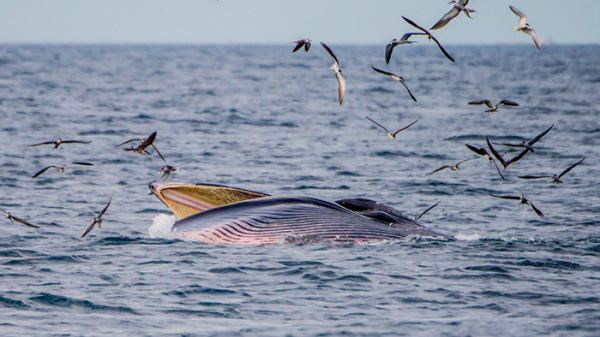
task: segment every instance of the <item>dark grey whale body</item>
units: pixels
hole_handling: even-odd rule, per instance
[[[408,218],[393,208],[368,199],[344,199],[333,203],[310,197],[267,197],[237,202],[206,210],[178,221],[173,225],[172,236],[176,238],[205,242],[237,243],[242,244],[272,244],[286,242],[324,241],[345,242],[365,242],[395,240],[404,240],[411,236],[427,236],[453,240],[452,237],[427,228]]]

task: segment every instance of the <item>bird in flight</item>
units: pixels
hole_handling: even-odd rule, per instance
[[[311,40],[309,39],[302,39],[297,41],[291,42],[297,44],[293,51],[293,53],[294,53],[303,47],[304,47],[306,53],[307,52],[308,52],[311,46]]]
[[[175,167],[170,165],[166,165],[159,170],[158,173],[162,173],[163,174],[159,177],[157,181],[160,182],[164,182],[168,180],[172,173],[174,173],[178,172],[178,171],[181,166],[179,166]]]
[[[39,228],[39,226],[34,225],[20,218],[14,217],[16,216],[11,215],[11,213],[3,209],[0,209],[1,212],[5,213],[7,219],[11,221],[15,222],[15,221],[34,228]]]
[[[64,166],[53,166],[55,165],[48,166],[38,172],[31,177],[35,178],[47,171],[47,170],[51,168],[55,168],[59,173],[63,173],[68,165],[72,165],[89,166],[93,166],[93,164],[92,163],[82,162],[73,162],[69,164],[65,164]]]
[[[166,163],[166,161],[157,148],[153,143],[157,135],[157,133],[155,130],[148,138],[144,139],[137,138],[131,139],[114,147],[118,147],[131,142],[138,141],[143,142],[137,147],[132,146],[129,148],[124,150],[126,151],[150,155],[150,153],[146,151],[147,146],[152,146],[162,160]]]
[[[105,213],[110,205],[112,199],[110,198],[108,203],[104,209],[99,213],[99,215],[94,217],[94,219],[93,223],[89,226],[81,237],[82,238],[86,236],[94,227],[97,223],[99,229],[100,227],[101,229],[101,225],[104,219],[103,217]]]
[[[524,179],[535,179],[545,178],[549,178],[553,179],[549,182],[551,183],[558,184],[562,184],[563,182],[559,179],[563,176],[569,172],[574,168],[580,164],[585,160],[585,157],[569,167],[560,173],[561,174],[550,176],[546,175],[540,176],[535,176],[529,175],[523,176],[519,176],[519,178]]]
[[[386,59],[386,63],[389,64],[393,50],[397,45],[410,44],[416,43],[418,41],[409,41],[408,39],[413,35],[428,35],[424,33],[417,33],[413,32],[411,33],[407,33],[403,35],[400,39],[394,39],[386,46],[385,55]]]
[[[483,156],[488,159],[489,162],[493,163],[497,170],[497,171],[503,180],[505,179],[500,170],[497,164],[494,160],[493,158],[484,147],[479,148],[469,144],[465,144],[467,148],[479,155]]]
[[[519,17],[519,21],[517,26],[513,29],[518,33],[522,32],[532,37],[533,40],[536,46],[540,51],[541,49],[536,31],[533,29],[529,28],[529,24],[527,22],[526,24],[527,17],[524,13],[515,7],[510,5],[509,6],[509,7],[512,11],[515,14]]]
[[[500,105],[513,106],[519,106],[519,104],[513,101],[508,100],[504,100],[500,101],[497,105],[492,105],[490,101],[488,100],[478,100],[476,101],[472,101],[467,103],[470,105],[479,105],[484,104],[488,106],[490,110],[483,111],[487,113],[488,113],[497,111]]]
[[[406,129],[415,124],[418,120],[415,121],[409,125],[393,133],[390,132],[384,127],[383,126],[372,119],[366,116],[366,118],[378,126],[385,130],[388,136],[392,139],[396,139],[396,135],[402,131],[406,130]]]
[[[446,165],[439,168],[428,174],[430,175],[436,173],[445,169],[449,169],[452,171],[460,170],[460,169],[459,165],[463,163],[478,158],[471,158],[461,161],[454,165]]]
[[[418,25],[409,19],[405,18],[407,17],[402,16],[403,19],[408,23],[414,27],[422,31],[428,38],[428,40],[433,40],[438,46],[442,52],[447,58],[453,62],[455,62],[455,61],[447,52],[442,46],[436,38],[427,30]]]
[[[339,86],[338,91],[339,104],[342,105],[345,94],[345,89],[346,85],[345,80],[342,74],[342,70],[340,69],[338,60],[334,54],[329,47],[325,44],[321,42],[321,44],[326,51],[333,57],[334,61],[333,65],[329,68],[334,71]]]
[[[465,13],[467,17],[471,18],[470,13],[473,13],[477,11],[465,7],[468,4],[469,0],[464,0],[454,1],[454,0],[448,3],[453,4],[453,8],[442,17],[434,26],[429,29],[436,30],[442,28],[448,24],[451,20],[458,16],[461,12]]]
[[[437,206],[440,202],[437,202],[437,203],[427,209],[420,214],[413,217],[413,220],[418,220],[429,211]]]
[[[510,165],[518,161],[524,157],[527,153],[530,150],[526,149],[524,150],[520,153],[514,157],[508,160],[505,160],[503,156],[498,153],[492,145],[492,144],[486,136],[486,140],[488,144],[488,146],[494,157],[500,161],[504,169],[505,169]]]
[[[415,98],[406,84],[404,78],[399,76],[392,73],[387,72],[376,68],[372,66],[372,69],[377,72],[388,76],[394,80],[399,82],[405,87],[413,101],[417,102],[416,98]]]
[[[61,144],[79,143],[83,144],[87,144],[91,143],[91,141],[87,141],[69,140],[64,140],[64,141],[60,138],[59,138],[55,141],[51,141],[30,145],[30,147],[33,147],[43,145],[54,145],[54,146],[52,150],[54,150],[58,149]]]
[[[512,147],[523,147],[532,152],[532,153],[535,152],[532,146],[543,137],[553,128],[554,124],[552,126],[532,139],[528,141],[524,141],[520,143],[516,144],[512,143],[505,143],[491,142],[496,145],[500,145]]]
[[[521,206],[521,204],[523,204],[531,206],[532,208],[540,218],[544,218],[544,214],[537,208],[534,205],[531,201],[525,198],[523,194],[520,195],[522,196],[511,196],[507,195],[499,196],[501,195],[488,194],[491,196],[497,198],[512,200],[519,200]]]

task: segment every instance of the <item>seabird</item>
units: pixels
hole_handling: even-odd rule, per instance
[[[449,169],[452,171],[460,170],[460,169],[459,165],[463,163],[478,158],[468,158],[470,159],[463,160],[452,166],[453,165],[446,165],[441,167],[430,173],[428,174],[430,175],[440,171],[448,168]]]
[[[526,24],[527,17],[523,12],[519,10],[515,7],[509,5],[509,8],[520,18],[518,25],[513,29],[518,33],[523,32],[531,36],[536,46],[540,51],[541,49],[538,38],[536,33],[534,29],[529,28],[529,24],[527,22]]]
[[[104,209],[102,210],[98,216],[94,217],[94,219],[93,223],[89,226],[81,237],[82,238],[86,236],[94,227],[97,223],[99,229],[100,227],[101,229],[101,225],[104,219],[103,216],[107,210],[111,203],[112,198],[110,198],[108,203]]]
[[[146,154],[150,155],[150,153],[146,151],[147,146],[152,146],[162,160],[166,163],[166,161],[157,148],[153,143],[156,137],[157,133],[155,130],[147,139],[141,139],[137,138],[131,139],[127,141],[116,146],[114,147],[118,147],[123,145],[134,141],[138,141],[143,142],[137,147],[132,146],[129,148],[123,150],[142,154]]]
[[[518,161],[524,157],[527,153],[530,150],[526,149],[524,150],[520,153],[514,157],[508,160],[504,160],[503,155],[501,155],[493,148],[492,144],[486,136],[486,139],[488,146],[494,157],[500,161],[504,169],[505,169],[510,165]]]
[[[51,168],[55,168],[58,172],[63,173],[68,165],[74,165],[89,166],[93,166],[93,164],[92,163],[82,162],[73,162],[70,164],[66,164],[63,166],[53,166],[55,165],[48,166],[43,169],[32,176],[32,178],[35,178],[42,174],[46,171]]]
[[[418,41],[409,41],[408,39],[413,35],[428,35],[424,33],[420,33],[412,32],[411,33],[407,33],[403,35],[400,39],[394,39],[386,46],[385,55],[386,59],[386,63],[389,64],[393,50],[397,45],[410,44],[416,43]]]
[[[502,174],[497,164],[492,157],[484,147],[480,148],[467,144],[465,144],[467,148],[479,155],[483,156],[489,160],[487,161],[489,161],[494,164],[499,174],[503,180],[505,179]]]
[[[416,216],[413,217],[413,220],[418,220],[429,211],[437,206],[440,202],[437,202],[437,203],[427,209],[420,214]]]
[[[442,52],[447,58],[453,62],[455,62],[455,61],[446,51],[435,37],[427,30],[421,27],[409,19],[405,18],[407,17],[402,16],[403,19],[408,23],[414,27],[424,32],[427,36],[429,40],[434,40],[434,41],[438,46]]]
[[[403,77],[401,77],[392,73],[387,72],[376,68],[372,66],[372,69],[377,72],[388,76],[392,78],[394,80],[399,82],[405,87],[413,101],[417,102],[416,98],[413,95],[406,84]]]
[[[170,165],[166,165],[159,170],[158,173],[162,173],[162,174],[157,181],[159,182],[163,182],[167,181],[172,173],[177,173],[180,167],[180,166],[175,167]]]
[[[59,137],[56,141],[52,141],[46,142],[30,145],[30,147],[33,147],[43,145],[54,145],[54,146],[52,150],[56,150],[62,144],[76,143],[87,144],[91,143],[91,141],[86,141],[68,140],[64,141],[60,138]]]
[[[518,196],[501,196],[497,195],[489,194],[491,196],[497,198],[512,200],[518,200],[520,201],[520,205],[523,204],[531,206],[538,216],[542,218],[544,217],[544,214],[537,208],[534,205],[531,201],[525,198],[523,194],[522,193],[520,197]]]
[[[551,183],[558,184],[564,183],[559,179],[563,176],[585,160],[585,156],[583,159],[572,165],[566,169],[561,173],[559,175],[547,176],[548,175],[540,176],[529,176],[531,175],[523,176],[519,176],[519,178],[524,179],[536,179],[545,178],[549,178],[553,179],[549,182]]]
[[[321,44],[326,51],[333,57],[334,61],[333,65],[330,67],[334,72],[339,85],[338,92],[339,102],[341,106],[342,104],[345,93],[345,80],[342,74],[342,71],[339,66],[339,63],[336,57],[329,47],[325,44],[321,42]]]
[[[475,101],[472,101],[467,104],[472,105],[477,105],[486,104],[490,109],[483,112],[489,113],[487,112],[496,112],[498,109],[500,105],[513,106],[519,106],[519,104],[513,101],[508,100],[504,100],[500,101],[497,105],[492,105],[490,101],[488,100],[479,100]]]
[[[448,4],[454,4],[452,9],[443,16],[434,26],[429,29],[436,30],[442,28],[447,25],[450,21],[456,17],[463,11],[470,19],[470,14],[477,11],[464,7],[468,4],[469,0],[459,0],[458,2],[453,0]]]
[[[1,212],[5,213],[7,219],[14,222],[15,221],[34,228],[39,228],[39,226],[34,225],[22,219],[12,216],[10,212],[6,211],[7,210],[0,209]]]
[[[308,52],[311,46],[311,40],[309,39],[302,39],[297,41],[291,42],[297,44],[293,51],[293,54],[304,46],[305,50],[305,52]]]
[[[417,120],[415,121],[409,125],[399,130],[394,133],[390,133],[387,129],[380,124],[375,121],[367,116],[366,117],[366,118],[378,126],[385,130],[388,136],[392,139],[396,139],[396,135],[402,131],[405,130],[419,121]]]
[[[516,144],[512,143],[502,143],[492,142],[493,144],[514,147],[524,147],[528,150],[532,152],[532,153],[535,152],[532,146],[534,144],[544,136],[553,128],[554,124],[552,126],[532,139],[526,142],[524,141],[520,143]]]

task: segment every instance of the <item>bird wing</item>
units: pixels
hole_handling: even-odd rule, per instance
[[[502,104],[508,106],[519,106],[519,104],[513,101],[509,100],[503,100],[499,102],[498,105]]]
[[[524,24],[524,21],[526,21],[526,15],[521,11],[515,7],[511,5],[509,5],[509,7],[512,11],[515,14],[520,17],[520,21],[522,20]]]
[[[518,178],[523,179],[535,179],[548,178],[552,178],[552,176],[535,176],[527,175],[525,176],[518,176]]]
[[[344,99],[345,93],[346,83],[341,71],[339,71],[339,70],[335,72],[336,78],[338,80],[339,88],[338,86],[338,90],[339,102],[341,106],[342,104]]]
[[[504,196],[489,194],[490,196],[503,199],[515,200],[519,200],[522,199],[518,196]]]
[[[415,102],[417,102],[417,100],[414,96],[409,89],[407,85],[406,85],[404,80],[400,79],[400,84],[401,82],[404,87],[405,87],[408,92],[410,96],[413,100]]]
[[[79,238],[84,238],[94,227],[96,223],[96,221],[94,221],[86,230],[82,236]]]
[[[403,16],[401,17],[408,23],[414,27],[422,31],[428,35],[430,36],[429,32],[425,29],[421,27],[411,20]]]
[[[455,61],[450,55],[442,46],[439,42],[434,36],[430,35],[428,35],[438,46],[442,52],[450,61],[455,62]]]
[[[0,208],[0,211],[6,214],[7,214],[9,213],[5,210]]]
[[[394,43],[389,43],[386,47],[385,53],[386,63],[389,64],[394,47],[398,44]]]
[[[93,166],[93,164],[92,163],[82,162],[73,162],[70,164],[85,166]]]
[[[468,148],[472,151],[478,154],[479,155],[484,156],[488,153],[487,152],[484,148],[478,148],[469,144],[465,144],[467,148]]]
[[[419,121],[417,120],[415,121],[409,125],[397,131],[393,134],[394,137],[399,133],[405,130],[413,125]]]
[[[468,158],[470,159],[463,160],[459,162],[455,165],[457,167],[461,164],[468,161],[476,159],[479,159],[477,158]]]
[[[171,173],[171,171],[164,171],[160,177],[159,177],[157,181],[159,182],[163,182],[167,181],[170,177]],[[151,193],[152,195],[152,192]]]
[[[506,163],[501,155],[495,150],[487,137],[486,138],[486,139],[488,146],[494,157],[500,161],[504,168],[506,167]]]
[[[115,146],[115,147],[119,147],[128,143],[136,141],[144,142],[145,140],[146,139],[134,138]]]
[[[32,176],[32,178],[35,178],[42,174],[46,171],[51,168],[56,168],[56,166],[49,166],[41,170]]]
[[[39,228],[41,227],[32,224],[22,219],[12,216],[11,217],[13,220],[28,226],[35,228]]]
[[[514,163],[520,160],[521,159],[528,153],[529,149],[526,149],[524,150],[516,156],[512,158],[507,161],[504,167],[506,168],[513,163]]]
[[[541,50],[540,43],[539,45],[539,40],[537,34],[534,29],[529,28],[526,28],[522,29],[523,32],[531,36],[538,50]]]
[[[98,217],[99,218],[100,218],[104,215],[111,203],[112,199],[113,198],[110,198],[108,203],[105,208],[101,211]]]
[[[92,142],[90,141],[82,141],[72,140],[68,140],[66,141],[65,141],[60,142],[64,144],[73,143],[81,143],[88,144]]]
[[[383,126],[367,116],[366,117],[366,118],[375,124],[383,129],[387,132],[389,133],[389,131]]]
[[[419,215],[416,218],[415,216],[415,220],[418,220],[419,219],[429,211],[437,206],[440,202],[439,202],[435,204],[424,211]]]
[[[150,144],[154,149],[162,160],[166,163],[166,160],[165,159],[154,144]]]
[[[453,167],[451,166],[445,165],[447,166],[443,166],[435,170],[428,174],[430,175],[438,172],[447,168]]]
[[[544,136],[553,128],[554,124],[551,127],[546,130],[535,137],[531,140],[526,143],[530,145],[530,146],[533,145]]]
[[[563,171],[558,177],[559,179],[564,175],[570,171],[575,167],[585,160],[585,156],[583,159],[574,164]]]
[[[478,105],[485,104],[490,108],[494,107],[493,106],[489,100],[478,100],[474,101],[468,102],[469,105]]]
[[[463,7],[468,5],[469,0],[459,0],[458,3],[463,6]]]
[[[322,42],[321,43],[321,44],[326,51],[334,58],[336,65],[337,63],[339,68],[339,64],[338,60],[334,54],[328,46]]]
[[[310,41],[306,41],[304,44],[305,48],[305,52],[308,52],[311,46],[311,45]]]
[[[460,14],[461,10],[458,8],[453,6],[453,8],[442,17],[435,25],[430,28],[432,30],[436,30],[442,28],[446,25],[454,18]]]
[[[539,217],[542,218],[544,217],[544,215],[541,210],[540,210],[534,206],[534,204],[530,201],[529,200],[529,204]]]
[[[491,159],[491,161],[495,166],[497,170],[497,171],[503,180],[505,179],[500,170],[495,160]]]
[[[293,53],[294,53],[303,47],[305,43],[303,40],[298,41],[294,42],[297,44],[293,51]]]
[[[45,142],[31,145],[28,146],[33,147],[43,145],[47,145],[54,144],[56,143],[51,141],[49,142]]]
[[[377,72],[391,77],[392,76],[397,76],[397,75],[378,69],[372,66],[372,69]]]
[[[143,149],[144,149],[149,146],[152,145],[157,135],[157,132],[155,131],[144,141],[143,142],[139,147]]]

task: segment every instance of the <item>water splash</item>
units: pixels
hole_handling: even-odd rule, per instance
[[[174,215],[159,214],[154,217],[152,225],[148,228],[149,236],[152,238],[171,238],[171,232],[173,224],[178,220]]]

